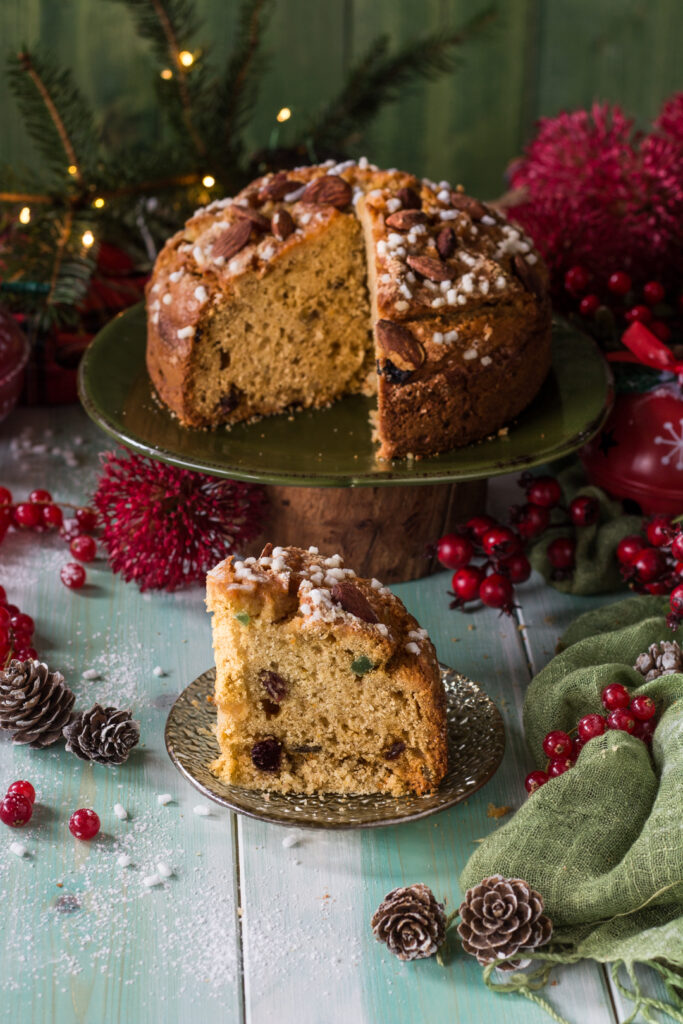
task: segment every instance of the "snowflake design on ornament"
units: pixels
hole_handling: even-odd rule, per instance
[[[680,433],[679,435],[671,422],[665,422],[663,425],[664,430],[670,433],[670,437],[655,436],[654,443],[658,445],[666,445],[670,447],[670,451],[665,454],[661,459],[662,465],[669,465],[677,455],[675,467],[678,471],[683,471],[683,417],[679,421]]]

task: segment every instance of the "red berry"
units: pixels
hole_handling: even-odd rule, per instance
[[[4,648],[9,648],[11,641],[11,633],[9,628],[1,625],[0,630],[0,646]]]
[[[565,273],[564,282],[565,289],[575,295],[585,292],[590,283],[591,277],[590,273],[583,267],[579,265],[574,265]]]
[[[10,491],[6,488],[0,486],[0,505],[12,504],[12,495]]]
[[[10,626],[12,616],[5,606],[0,606],[0,627]]]
[[[11,616],[11,624],[15,632],[28,634],[29,636],[32,635],[35,629],[35,624],[33,619],[28,615],[24,613],[19,613],[19,614]]]
[[[551,759],[568,756],[571,752],[572,746],[572,739],[565,731],[559,730],[553,730],[545,736],[543,743],[543,749],[547,757]]]
[[[656,706],[652,697],[645,695],[641,695],[633,698],[630,705],[629,710],[633,716],[640,721],[647,721],[654,717],[656,713]]]
[[[569,507],[569,516],[574,526],[583,527],[595,524],[598,520],[600,515],[600,505],[596,498],[584,495],[573,499]]]
[[[498,570],[509,577],[510,581],[514,584],[519,584],[528,580],[531,574],[531,565],[528,558],[522,553],[518,552],[509,556],[498,563]]]
[[[616,552],[618,561],[624,566],[631,565],[633,561],[642,550],[647,546],[644,538],[639,535],[628,535],[619,542]]]
[[[662,515],[657,515],[650,520],[646,526],[646,535],[648,540],[653,546],[658,547],[668,546],[672,541],[674,534],[674,528],[669,517]]]
[[[492,573],[483,579],[479,588],[479,597],[486,606],[500,609],[507,612],[511,611],[513,595],[513,588],[509,578],[499,573]]]
[[[621,683],[613,683],[604,688],[601,693],[601,700],[605,708],[610,711],[617,709],[625,709],[630,703],[630,695],[627,689]]]
[[[0,605],[5,605],[6,603],[6,591],[4,587],[0,586]]]
[[[24,795],[17,793],[12,793],[5,796],[0,805],[0,820],[7,825],[14,827],[22,827],[30,821],[33,809],[31,801]]]
[[[572,767],[574,762],[570,757],[564,757],[551,760],[548,766],[547,773],[550,779],[556,777],[564,773]]]
[[[528,501],[533,504],[549,509],[558,505],[562,499],[562,490],[558,481],[554,478],[550,476],[539,476],[534,478],[529,479],[526,485],[526,490]]]
[[[50,528],[57,528],[61,527],[63,520],[63,513],[59,506],[52,504],[46,504],[41,508],[42,521],[44,525]]]
[[[452,578],[452,587],[456,596],[461,602],[465,602],[474,600],[478,597],[480,584],[484,577],[484,571],[479,567],[472,565],[468,565],[456,571]]]
[[[575,763],[578,758],[580,752],[584,745],[584,741],[578,736],[573,738],[572,750],[570,756],[574,763]]]
[[[679,584],[672,590],[670,597],[670,606],[673,614],[683,617],[683,584]]]
[[[530,503],[520,506],[513,506],[510,512],[510,519],[514,524],[518,534],[526,540],[532,539],[544,532],[550,521],[550,512],[547,508]]]
[[[666,579],[644,584],[643,589],[649,594],[656,596],[664,596],[670,593],[671,585]]]
[[[630,276],[624,272],[619,271],[612,274],[608,280],[608,287],[614,294],[625,295],[631,288],[632,284]]]
[[[680,577],[683,577],[683,561],[678,561],[675,565],[674,570],[675,574]]]
[[[41,509],[37,505],[26,502],[17,504],[13,510],[13,522],[18,527],[28,529],[34,529],[41,521]]]
[[[665,296],[665,290],[662,284],[658,281],[648,281],[643,287],[643,295],[646,302],[650,305],[655,305],[658,303],[662,302]]]
[[[650,744],[656,728],[657,724],[654,718],[646,721],[637,720],[633,735],[649,745]]]
[[[5,605],[7,610],[11,616],[21,613],[19,607],[10,603]]]
[[[86,580],[86,573],[82,566],[76,563],[67,563],[60,571],[60,578],[64,585],[71,589],[80,589],[84,584]]]
[[[661,551],[657,548],[647,547],[638,553],[630,566],[638,582],[643,583],[653,582],[665,572],[667,566],[665,557]]]
[[[648,325],[649,330],[660,340],[665,343],[669,341],[672,332],[668,325],[662,321],[654,320]]]
[[[529,794],[533,793],[548,781],[548,776],[546,772],[541,770],[534,770],[526,778],[524,784],[526,789]]]
[[[635,322],[648,323],[652,320],[653,315],[651,309],[645,305],[639,304],[634,306],[625,312],[624,316],[627,322],[631,323]]]
[[[47,490],[37,489],[31,492],[27,500],[32,503],[41,503],[52,502],[52,496]]]
[[[598,714],[588,714],[578,722],[577,729],[578,736],[584,744],[593,738],[603,734],[606,728],[605,718]]]
[[[72,814],[69,820],[69,829],[76,838],[83,840],[91,840],[98,834],[100,827],[100,820],[98,815],[92,809],[79,809]]]
[[[15,656],[21,661],[32,660],[37,660],[38,657],[37,652],[34,647],[28,647],[17,652]]]
[[[480,541],[484,534],[492,527],[496,525],[496,521],[491,517],[487,515],[481,515],[471,518],[465,525],[465,529],[475,541]]]
[[[617,730],[634,733],[636,725],[636,719],[630,712],[623,708],[619,707],[609,713],[607,717],[607,727],[613,730]]]
[[[95,559],[97,551],[95,540],[89,536],[84,534],[80,534],[71,540],[70,547],[71,554],[81,562],[89,563]]]
[[[515,553],[521,547],[520,540],[513,530],[508,527],[502,526],[494,526],[482,536],[481,543],[485,553],[491,557],[503,557]]]
[[[473,547],[471,541],[466,537],[459,534],[447,534],[440,539],[437,546],[437,556],[441,564],[447,568],[454,570],[460,568],[468,563],[473,554]]]
[[[75,516],[77,523],[81,530],[87,533],[96,529],[98,521],[97,511],[89,507],[76,508]]]
[[[683,561],[683,532],[678,532],[673,539],[671,547],[671,551],[674,558],[678,561]]]
[[[584,316],[593,316],[601,304],[598,296],[594,294],[584,295],[580,302],[579,307],[580,313]]]
[[[572,537],[565,536],[554,539],[547,547],[546,553],[551,565],[554,569],[565,570],[573,569],[575,562],[576,541]]]
[[[35,802],[36,794],[33,785],[29,782],[25,780],[18,780],[11,784],[7,792],[8,794],[18,794],[24,797],[30,801],[32,806]]]

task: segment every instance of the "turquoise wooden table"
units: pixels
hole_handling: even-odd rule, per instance
[[[476,843],[499,825],[488,806],[516,808],[524,798],[523,780],[530,767],[521,732],[521,705],[530,676],[550,659],[557,637],[577,613],[596,606],[598,599],[567,599],[534,579],[518,590],[522,605],[516,620],[500,619],[491,611],[465,615],[448,610],[448,573],[394,588],[433,637],[440,660],[479,681],[501,709],[507,733],[506,758],[494,779],[465,804],[412,825],[355,832],[298,832],[296,845],[283,845],[288,829],[237,816],[204,801],[174,769],[165,752],[163,733],[167,711],[178,692],[212,663],[209,622],[200,587],[176,594],[145,594],[111,574],[103,559],[89,568],[86,588],[70,593],[59,581],[59,567],[70,558],[59,538],[12,533],[0,547],[0,580],[11,600],[37,620],[36,647],[51,667],[62,670],[83,708],[96,701],[132,708],[142,727],[142,742],[118,770],[84,763],[62,750],[29,751],[0,738],[0,788],[21,777],[33,781],[39,797],[32,824],[19,834],[0,825],[0,1020],[25,1024],[238,1024],[480,1024],[540,1024],[550,1018],[519,996],[499,996],[485,989],[477,963],[455,949],[442,967],[434,959],[403,965],[373,939],[368,920],[383,896],[394,886],[424,881],[452,908],[461,901],[457,877]],[[0,481],[18,497],[37,487],[49,488],[56,500],[82,502],[97,478],[97,454],[109,443],[76,407],[17,411],[0,428]],[[600,967],[591,963],[557,971],[546,994],[559,1013],[581,1024],[622,1022],[631,1012]],[[66,828],[71,811],[91,805],[101,816],[102,832],[90,845],[73,839]],[[504,478],[492,486],[492,507],[504,509],[517,489]],[[160,887],[145,888],[143,881],[163,860],[174,872]],[[19,860],[8,848],[19,838],[30,853]],[[643,971],[644,987],[661,996],[654,981]],[[119,802],[129,814],[124,822],[113,811]],[[123,851],[133,859],[127,868],[116,863]],[[87,669],[97,671],[97,680],[82,678]]]

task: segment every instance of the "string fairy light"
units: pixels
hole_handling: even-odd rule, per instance
[[[173,75],[172,70],[168,68],[164,68],[160,73],[160,77],[164,80],[168,80],[172,79]]]
[[[181,64],[185,67],[190,67],[194,62],[194,57],[192,53],[186,50],[184,50],[179,53],[178,58]]]
[[[282,123],[290,119],[292,115],[292,110],[288,107],[281,108],[276,116],[276,120],[280,123]]]
[[[96,197],[92,204],[95,208],[100,209],[105,206],[105,200],[101,197]]]
[[[86,230],[83,234],[81,239],[82,243],[85,248],[90,248],[94,243],[95,239],[94,235],[91,230]]]
[[[31,212],[30,207],[24,206],[20,211],[18,220],[19,219],[20,223],[25,225],[29,223],[31,219]]]
[[[69,175],[74,176],[78,173],[78,169],[76,165],[72,164],[68,166],[67,170]]]
[[[202,179],[202,184],[207,188],[212,188],[215,184],[215,180],[214,176],[210,174],[206,174]]]

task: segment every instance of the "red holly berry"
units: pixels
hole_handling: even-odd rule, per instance
[[[543,749],[547,757],[551,759],[568,756],[571,752],[572,746],[572,739],[565,731],[559,730],[551,730],[545,737],[543,741]]]
[[[79,809],[72,814],[69,820],[69,829],[74,836],[79,839],[88,841],[95,837],[98,833],[100,828],[100,820],[98,815],[92,809]]]
[[[578,527],[583,527],[595,524],[598,520],[600,515],[600,507],[599,502],[595,498],[585,495],[573,499],[569,506],[569,514],[572,524]]]
[[[647,721],[654,717],[656,713],[656,704],[652,697],[645,695],[640,695],[633,698],[630,704],[629,710],[634,717],[640,721]]]
[[[622,271],[618,271],[610,275],[607,283],[609,290],[618,295],[625,295],[631,289],[632,285],[631,279],[628,274]]]
[[[15,526],[26,529],[34,529],[41,521],[41,511],[39,506],[28,502],[24,502],[16,505],[13,510],[12,516]]]
[[[568,771],[573,765],[573,760],[569,757],[564,757],[551,760],[548,766],[547,773],[550,779],[556,777]]]
[[[648,324],[648,329],[660,340],[665,343],[669,341],[672,332],[669,326],[662,321],[654,320]]]
[[[96,542],[92,537],[84,534],[80,534],[70,541],[70,548],[71,554],[81,562],[89,563],[95,559],[97,551]]]
[[[447,568],[454,570],[460,568],[468,563],[473,554],[473,547],[471,541],[466,537],[460,534],[447,534],[440,539],[437,546],[437,557],[441,564]]]
[[[18,794],[24,797],[30,801],[32,806],[35,802],[36,794],[33,785],[29,782],[25,780],[19,780],[12,783],[9,787],[7,793],[10,794]]]
[[[586,715],[578,722],[577,729],[577,733],[582,742],[585,743],[591,739],[603,734],[606,728],[605,719],[600,715],[595,713]]]
[[[546,772],[541,770],[534,770],[526,778],[524,784],[526,789],[529,794],[533,793],[548,781],[548,776]]]
[[[550,476],[539,476],[535,477],[522,478],[525,484],[528,501],[533,504],[538,505],[549,509],[558,505],[562,499],[562,490],[558,481],[554,478]]]
[[[638,322],[647,324],[652,320],[653,316],[651,309],[645,305],[639,304],[634,306],[625,312],[624,317],[628,323]]]
[[[0,486],[0,505],[8,505],[12,503],[12,495],[10,491],[5,487]]]
[[[512,584],[519,584],[528,580],[531,574],[531,565],[528,558],[522,552],[517,552],[498,562],[498,570],[509,578]]]
[[[510,519],[515,526],[518,534],[526,540],[532,539],[542,534],[549,524],[550,520],[550,512],[548,508],[530,503],[520,506],[513,506],[510,512]]]
[[[651,545],[658,547],[663,547],[668,546],[673,539],[674,535],[674,528],[669,517],[662,515],[656,515],[646,525],[645,531],[647,538]]]
[[[678,561],[683,561],[683,532],[680,532],[680,527],[678,532],[677,532],[672,541],[671,548],[672,556]]]
[[[47,490],[41,489],[35,489],[29,494],[28,501],[32,503],[41,503],[52,502],[52,496]]]
[[[634,729],[633,735],[641,740],[648,745],[651,743],[657,724],[654,718],[644,721],[640,720],[636,720],[635,731]]]
[[[49,528],[57,528],[61,527],[63,520],[63,514],[61,509],[59,506],[52,504],[47,504],[43,506],[42,505],[41,514],[43,524]]]
[[[476,541],[480,541],[484,534],[491,528],[496,525],[496,521],[491,517],[487,515],[481,515],[470,518],[465,525],[465,529],[470,536]]]
[[[83,532],[88,533],[96,529],[98,522],[97,512],[93,509],[89,507],[76,508],[75,517],[78,525]]]
[[[564,278],[564,283],[565,289],[575,295],[585,292],[590,283],[591,277],[590,273],[583,267],[579,265],[575,265],[568,269]]]
[[[518,551],[521,545],[520,540],[513,530],[508,527],[498,525],[493,527],[482,536],[481,543],[485,553],[490,557],[504,557]]]
[[[667,565],[665,557],[659,549],[650,547],[646,547],[638,553],[631,563],[630,568],[638,583],[646,583],[653,582],[666,571]]]
[[[662,302],[665,296],[665,290],[663,286],[660,282],[655,280],[647,282],[643,287],[643,295],[646,302],[650,305],[655,305],[658,303]]]
[[[636,723],[636,719],[630,712],[625,709],[620,707],[610,712],[607,717],[607,727],[613,730],[624,731],[630,734],[635,731]]]
[[[0,803],[0,820],[11,827],[22,827],[30,821],[33,810],[32,804],[26,796],[19,793],[8,793]]]
[[[630,695],[627,689],[621,683],[613,683],[604,688],[601,693],[601,700],[605,708],[609,711],[626,708],[630,703]]]
[[[666,579],[645,584],[643,586],[644,591],[653,596],[665,596],[671,591],[671,585]]]
[[[555,539],[547,546],[546,553],[552,567],[556,569],[565,571],[573,568],[575,564],[576,541],[572,537],[564,536]]]
[[[601,304],[599,297],[595,294],[588,294],[582,298],[579,304],[579,310],[582,316],[593,316]]]
[[[647,545],[643,537],[639,535],[628,535],[619,542],[616,552],[617,558],[621,565],[626,566],[631,565],[633,561],[637,556]]]
[[[70,589],[80,589],[84,584],[86,580],[86,573],[82,566],[76,563],[67,563],[60,571],[60,578],[63,584]]]
[[[683,617],[683,584],[679,584],[672,590],[670,597],[670,605],[672,612],[675,616],[679,616]]]
[[[484,577],[484,571],[479,567],[472,565],[468,565],[456,571],[452,578],[452,587],[457,599],[462,603],[475,600],[479,595],[479,588]]]
[[[509,578],[499,573],[491,573],[482,580],[479,589],[479,597],[486,606],[503,610],[507,613],[511,612],[513,596],[513,588]]]

